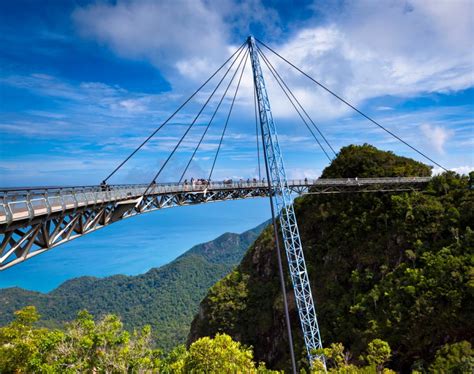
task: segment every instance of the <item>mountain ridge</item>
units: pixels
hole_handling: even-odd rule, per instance
[[[296,199],[294,204],[324,347],[340,342],[348,349],[357,365],[367,344],[374,339],[387,340],[393,351],[391,367],[402,372],[426,372],[436,353],[443,345],[472,340],[474,329],[472,317],[474,310],[472,271],[474,267],[474,232],[470,227],[474,221],[474,192],[467,177],[448,172],[433,178],[424,191],[407,193],[340,194],[335,198],[328,195],[309,195]],[[256,360],[265,361],[271,369],[290,369],[290,364],[281,290],[278,275],[273,234],[269,226],[248,250],[238,267],[212,287],[201,303],[190,330],[187,345],[202,337],[224,332],[244,344],[253,346]],[[431,168],[418,162],[379,150],[369,145],[343,147],[335,161],[323,171],[323,176],[333,178],[365,175],[416,176],[429,174]],[[307,367],[306,354],[288,271],[285,265],[286,289],[296,354],[300,364]]]
[[[47,327],[59,327],[66,321],[73,319],[79,310],[86,309],[97,317],[109,313],[115,313],[121,316],[125,326],[129,329],[138,328],[149,323],[157,334],[158,344],[166,349],[184,342],[190,322],[200,301],[209,287],[226,274],[238,263],[249,246],[256,238],[267,223],[263,224],[239,234],[227,232],[211,241],[196,245],[169,263],[157,268],[153,268],[142,274],[131,276],[120,274],[104,277],[84,276],[68,280],[47,293],[27,290],[17,287],[6,288],[0,290],[0,326],[10,322],[14,311],[28,305],[35,305],[42,316],[42,324]]]

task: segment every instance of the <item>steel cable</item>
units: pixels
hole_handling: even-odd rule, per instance
[[[146,195],[152,185],[156,183],[156,180],[164,169],[186,136],[194,125],[213,96],[224,80],[231,68],[230,66],[225,74],[220,80],[200,110],[186,130],[166,160],[162,165],[145,191],[143,195],[144,196]],[[246,55],[242,58],[245,59]]]
[[[189,161],[180,178],[178,183],[181,183],[185,175],[185,174],[189,167],[205,136],[208,130],[224,99],[233,81],[237,74],[244,59],[241,59],[233,75],[222,96],[211,118],[206,127],[204,132],[201,137]],[[239,55],[240,57],[240,52]]]
[[[172,114],[157,128],[136,148],[132,153],[111,172],[103,181],[104,184],[106,182],[132,157],[153,137],[186,105],[218,72],[240,51],[241,51],[245,44],[245,42],[215,71],[191,96],[190,96],[180,105],[176,111]]]
[[[221,148],[223,140],[229,121],[234,105],[235,101],[240,85],[243,74],[244,71],[247,63],[247,57],[249,53],[250,52],[247,52],[244,58],[245,58],[245,62],[242,69],[236,89],[231,103],[228,115],[226,119],[225,125],[221,136],[219,144],[213,163],[211,170],[209,175],[208,182],[210,181],[212,176],[219,152]]]
[[[254,39],[259,43],[295,69],[308,78],[316,84],[335,97],[365,118],[410,148],[426,159],[447,172],[449,170],[447,169],[419,150],[389,130],[354,106],[337,94],[332,91],[327,87],[306,73],[261,41],[257,39]]]
[[[338,155],[322,132],[313,120],[293,93],[292,91],[281,76],[273,65],[266,56],[261,49],[257,46],[257,49],[260,54],[265,61],[267,65],[271,67],[273,71],[279,78],[282,83],[301,109],[302,111],[306,116],[321,136],[325,142],[331,150],[336,157]]]
[[[305,119],[288,94],[278,79],[278,78],[272,70],[272,69],[268,64],[264,56],[257,49],[257,51],[261,56],[268,68],[287,98],[293,106],[296,111],[316,141],[319,146],[330,162],[333,160],[331,158],[324,148],[321,143],[312,130],[309,126]]]

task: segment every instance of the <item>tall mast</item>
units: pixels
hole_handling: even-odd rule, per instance
[[[313,354],[315,349],[321,349],[322,345],[315,307],[310,286],[305,260],[292,200],[277,135],[275,124],[273,119],[265,83],[260,64],[254,38],[250,35],[247,41],[252,64],[253,76],[257,98],[267,176],[269,185],[272,208],[279,216],[279,220],[296,302],[308,356],[311,364],[316,359],[320,360],[325,368],[325,361],[323,356]]]

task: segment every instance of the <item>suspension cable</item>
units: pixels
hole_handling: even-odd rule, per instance
[[[261,175],[260,156],[259,136],[258,116],[257,111],[257,104],[258,106],[256,93],[255,88],[255,86],[253,91],[254,101],[254,109],[255,115],[256,135],[256,142],[257,150],[258,168],[258,172],[259,180],[261,180]]]
[[[221,105],[227,93],[237,74],[244,59],[241,59],[237,67],[234,72],[232,77],[225,90],[217,106],[214,111],[212,116],[207,125],[204,132],[201,137],[196,147],[181,176],[178,183],[181,183],[189,167],[203,140]],[[239,55],[240,57],[240,52]]]
[[[148,186],[143,195],[144,197],[151,187],[156,181],[156,180],[164,169],[186,136],[194,125],[201,114],[220,86],[227,75],[231,68],[230,66],[224,75],[220,80],[200,110],[186,130],[166,160],[162,165]],[[247,57],[245,54],[243,58]]]
[[[264,60],[265,60],[266,64],[270,66],[275,74],[279,77],[280,80],[306,116],[321,136],[325,142],[331,150],[336,157],[338,155],[337,154],[334,149],[329,142],[322,132],[310,116],[296,97],[292,91],[288,86],[282,77],[278,72],[276,69],[260,48],[257,45],[257,49]]]
[[[332,161],[331,157],[329,155],[326,151],[323,146],[310,127],[298,108],[296,106],[275,74],[265,58],[263,54],[262,54],[257,49],[257,53],[259,53],[275,79],[282,90],[300,117],[303,122],[306,126],[319,146],[330,162]]]
[[[103,180],[104,184],[109,179],[130,159],[153,137],[189,102],[213,77],[235,56],[243,49],[246,42],[245,42],[214,72],[191,96],[190,96],[180,105],[176,111],[172,114],[157,128],[153,132],[122,162]]]
[[[234,105],[235,101],[240,85],[245,68],[247,64],[247,57],[249,53],[249,51],[247,51],[245,57],[244,55],[245,61],[239,79],[233,98],[230,107],[228,115],[226,119],[225,125],[221,136],[219,144],[213,163],[211,170],[209,175],[208,182],[210,182],[214,169],[217,159],[223,140],[229,121]]]
[[[327,87],[306,73],[261,41],[257,39],[254,39],[259,43],[288,64],[319,86],[332,95],[348,106],[362,116],[407,146],[416,152],[423,157],[442,169],[448,171],[447,169],[419,150],[389,130],[354,106],[337,94],[332,91]]]

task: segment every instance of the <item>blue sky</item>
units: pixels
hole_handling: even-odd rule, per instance
[[[473,2],[468,0],[406,1],[286,1],[146,1],[18,1],[0,1],[0,185],[97,184],[129,153],[252,33],[296,64],[446,167],[464,173],[474,168],[474,99]],[[417,155],[356,115],[269,54],[272,61],[336,150],[347,144],[369,142],[379,147],[424,161]],[[213,179],[251,177],[257,174],[251,75],[248,65]],[[328,162],[264,68],[271,103],[290,178],[317,177]],[[202,94],[111,180],[116,183],[148,181],[166,157],[204,99]],[[224,120],[223,111],[216,118],[187,176],[206,177],[209,170]],[[174,180],[186,163],[210,115],[210,109],[202,116],[162,175],[161,181]],[[260,214],[262,222],[269,214],[260,203],[250,202]],[[245,216],[248,206],[234,204],[235,214]],[[230,221],[221,231],[241,230]],[[194,243],[209,239],[209,235],[195,234]],[[156,245],[175,247],[164,239]],[[151,218],[150,229],[159,229],[158,217],[154,227]],[[112,274],[114,269],[107,269],[97,275]],[[131,220],[128,227],[140,224]],[[84,249],[92,244],[84,240]],[[167,230],[184,230],[179,226]],[[216,232],[208,225],[208,232]]]

